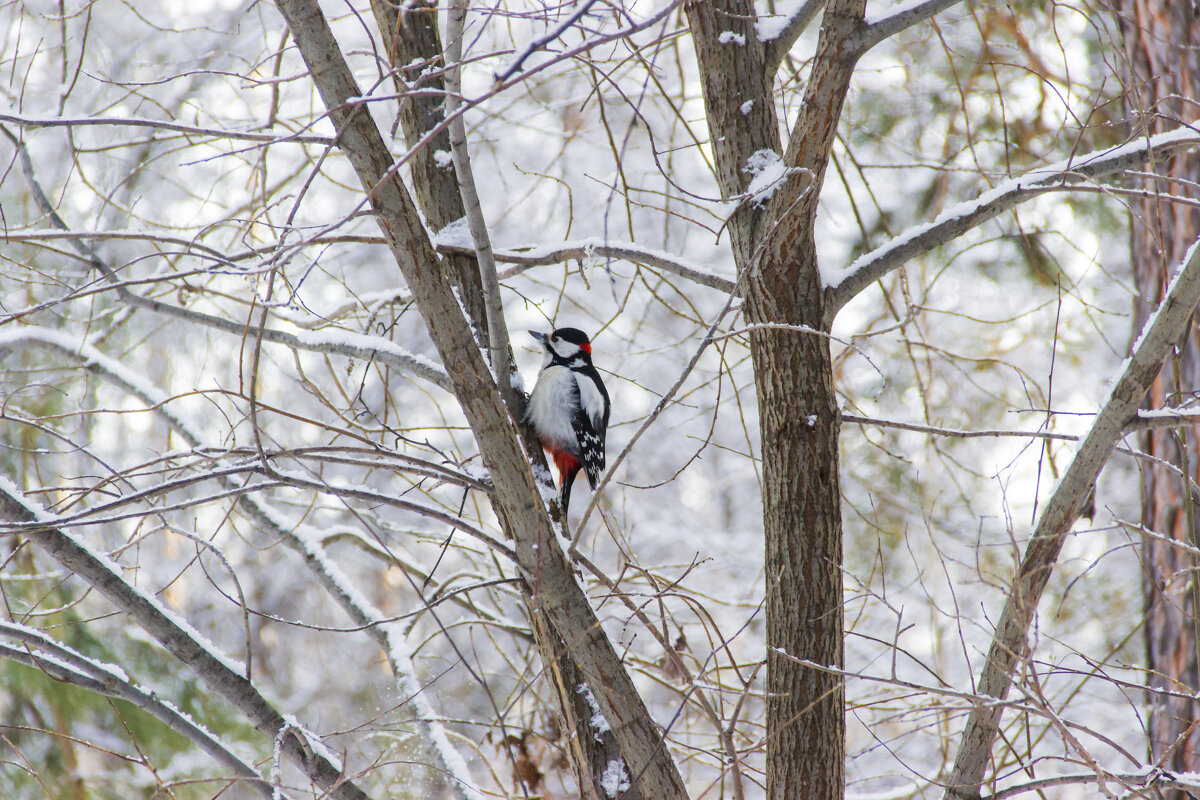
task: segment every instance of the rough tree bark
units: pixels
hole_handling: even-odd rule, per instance
[[[450,151],[449,133],[445,126],[444,101],[439,93],[444,89],[443,68],[443,47],[438,27],[439,11],[435,4],[422,0],[402,4],[381,0],[371,0],[371,5],[392,69],[392,82],[398,96],[400,130],[409,149],[408,163],[417,202],[428,224],[437,231],[466,215],[453,169],[438,163],[434,153]],[[482,342],[487,340],[487,323],[480,277],[475,260],[466,255],[452,254],[441,262],[449,279],[458,289]]]
[[[348,101],[361,93],[318,5],[312,0],[280,0],[276,5],[284,17],[339,136],[338,143],[355,170],[369,198],[379,226],[411,292],[452,383],[454,393],[473,432],[493,482],[492,505],[502,528],[515,543],[518,564],[534,615],[542,615],[559,636],[570,659],[578,666],[600,709],[612,729],[628,771],[646,796],[671,800],[686,798],[682,779],[658,730],[577,582],[531,474],[529,458],[506,406],[474,339],[414,205],[398,175],[388,148],[370,115]],[[555,652],[542,652],[544,662],[553,663],[561,657]]]
[[[1146,617],[1144,633],[1148,669],[1150,757],[1169,771],[1191,772],[1200,769],[1200,706],[1193,694],[1200,686],[1197,668],[1198,619],[1195,557],[1169,541],[1145,537],[1142,544],[1143,588]],[[1114,6],[1123,42],[1122,69],[1126,112],[1132,136],[1145,136],[1169,130],[1200,115],[1200,12],[1194,4],[1169,0],[1116,0]],[[1172,267],[1178,263],[1200,229],[1200,215],[1195,207],[1168,199],[1165,194],[1200,199],[1200,154],[1186,151],[1150,167],[1149,171],[1170,176],[1170,181],[1145,177],[1140,184],[1147,194],[1131,208],[1131,262],[1135,288],[1133,332],[1134,337],[1165,294]],[[1141,522],[1145,527],[1180,542],[1197,543],[1197,514],[1188,512],[1188,490],[1178,475],[1144,460]],[[1194,325],[1152,386],[1146,405],[1151,408],[1179,405],[1200,389],[1200,337]],[[1148,430],[1141,435],[1140,448],[1155,458],[1186,470],[1193,481],[1200,475],[1200,427]],[[1173,789],[1172,797],[1184,798],[1187,793]]]
[[[422,0],[401,5],[387,0],[370,0],[392,70],[393,84],[399,96],[400,128],[409,151],[409,164],[416,201],[428,224],[437,231],[466,215],[454,169],[438,163],[433,153],[451,151],[444,99],[437,94],[446,87],[440,68],[446,67],[438,20],[441,12],[435,4]],[[600,792],[606,766],[621,755],[613,731],[597,731],[588,724],[592,714],[585,695],[575,690],[586,679],[551,626],[531,613],[534,635],[551,679],[560,726],[569,738],[568,745],[582,756],[582,765],[572,758],[581,787],[590,784],[594,792]],[[441,262],[450,280],[457,288],[482,346],[490,337],[479,265],[472,252],[446,252]],[[523,397],[506,385],[505,400],[514,419],[523,419]],[[627,800],[640,800],[641,793],[636,785],[624,794]],[[496,369],[498,375],[512,370],[511,363]],[[533,448],[532,457],[541,461],[540,448]]]
[[[843,665],[842,552],[838,452],[839,416],[835,397],[825,313],[826,296],[817,263],[815,229],[817,202],[846,93],[860,52],[865,0],[837,0],[826,4],[822,29],[805,96],[782,161],[789,171],[768,204],[758,197],[745,200],[729,222],[735,257],[744,286],[759,409],[762,447],[767,636],[767,795],[771,798],[837,799],[844,794],[844,689],[840,675],[803,666],[801,660],[838,668]],[[753,4],[736,0],[690,3],[686,10],[700,62],[719,185],[725,198],[739,197],[747,190],[754,154],[765,149],[779,156],[780,146],[766,49],[755,34]],[[727,30],[745,38],[745,44],[729,48]]]

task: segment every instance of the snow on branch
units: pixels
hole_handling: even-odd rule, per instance
[[[1134,418],[1171,347],[1189,324],[1200,297],[1200,239],[1191,247],[1161,304],[1148,320],[1111,391],[1047,503],[1043,507],[1013,578],[977,685],[979,693],[1003,701],[1011,689],[1014,672],[1029,650],[1028,633],[1041,597],[1065,541],[1099,475],[1123,435],[1129,420]],[[977,706],[970,711],[951,775],[945,785],[954,788],[954,796],[977,795],[1000,727],[1002,706]]]
[[[288,134],[262,133],[199,127],[170,121],[131,117],[82,117],[76,118],[54,117],[35,117],[0,111],[0,122],[8,122],[24,128],[81,127],[93,126],[108,127],[140,127],[166,130],[190,135],[207,136],[212,138],[267,143],[279,143],[288,142],[332,146],[333,138],[311,134]]]
[[[555,245],[532,245],[495,251],[494,256],[498,262],[520,265],[520,269],[507,270],[499,276],[505,279],[531,267],[549,265],[571,260],[582,260],[594,258],[615,258],[661,270],[726,293],[734,291],[734,282],[697,266],[690,264],[667,252],[640,246],[633,243],[590,238],[565,242]],[[438,243],[439,252],[460,255],[474,255],[474,251],[463,244]]]
[[[948,242],[967,231],[1032,198],[1049,192],[1069,190],[1082,183],[1140,166],[1152,155],[1161,157],[1171,152],[1200,144],[1200,128],[1193,122],[1169,132],[1132,141],[1117,147],[1080,156],[1052,165],[1031,170],[1023,175],[1005,180],[973,200],[961,203],[945,211],[931,222],[913,227],[856,260],[845,268],[821,271],[827,291],[827,307],[830,317],[861,291],[911,259]]]
[[[825,0],[791,0],[791,2],[777,4],[775,15],[761,15],[755,25],[757,39],[765,45],[765,66],[769,75],[773,75],[791,48],[808,27],[817,14],[825,4]]]
[[[907,28],[931,18],[938,13],[963,1],[961,0],[907,0],[888,9],[886,13],[876,17],[868,17],[865,21],[866,25],[855,43],[860,53],[864,52],[877,44]]]
[[[120,666],[91,658],[33,628],[6,620],[0,620],[0,637],[19,642],[21,646],[0,645],[0,656],[42,670],[52,677],[107,696],[124,700],[140,708],[195,744],[216,761],[268,797],[274,796],[273,787],[261,777],[252,764],[238,756],[210,731],[176,706],[134,683]]]
[[[117,279],[115,270],[84,239],[74,235],[72,229],[54,208],[37,177],[31,157],[23,141],[1,124],[0,133],[13,143],[25,178],[37,203],[56,230],[68,235],[67,240],[75,250],[99,272],[112,287],[120,299],[134,306],[240,336],[259,337],[263,340],[318,352],[338,353],[368,360],[375,358],[420,377],[449,391],[450,381],[444,370],[428,360],[408,352],[384,338],[324,330],[320,333],[311,332],[304,345],[299,337],[273,328],[257,328],[244,322],[217,316],[170,304],[158,299],[144,296],[131,290]]]

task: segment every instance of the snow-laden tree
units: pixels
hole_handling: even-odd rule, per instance
[[[1162,159],[1200,144],[1186,117],[1125,140],[1113,28],[1103,8],[861,0],[478,6],[280,0],[274,5],[6,6],[2,284],[2,443],[4,796],[681,797],[1006,796],[1056,791],[1142,792],[1191,784],[1148,758],[1134,547],[1164,534],[1129,520],[1135,429],[1186,423],[1188,408],[1137,409],[1200,298],[1200,256],[1183,252],[1124,362],[1129,298],[1121,213]],[[608,469],[595,494],[562,520],[544,459],[523,425],[524,386],[540,360],[525,329],[584,327],[614,399]],[[1188,691],[1153,682],[1159,698]],[[1091,496],[1095,523],[1078,522]]]

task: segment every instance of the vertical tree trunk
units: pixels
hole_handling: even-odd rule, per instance
[[[466,216],[454,168],[439,164],[434,153],[451,151],[448,128],[444,127],[424,145],[417,146],[427,135],[445,121],[444,98],[437,93],[445,89],[441,70],[444,66],[443,47],[438,26],[439,8],[429,0],[415,0],[401,4],[383,0],[370,1],[392,68],[393,84],[399,97],[399,119],[401,132],[410,151],[409,164],[416,200],[428,225],[436,231]],[[440,261],[452,284],[456,287],[473,324],[473,332],[481,344],[487,341],[488,326],[481,279],[476,260],[465,255],[448,255]],[[425,90],[415,94],[412,89]]]
[[[815,230],[817,202],[848,86],[859,54],[856,37],[863,25],[864,0],[832,0],[826,4],[821,35],[800,112],[782,155],[767,58],[753,28],[754,5],[746,0],[691,2],[686,8],[699,60],[718,180],[724,198],[742,196],[750,180],[751,158],[763,149],[776,154],[790,170],[769,201],[746,199],[729,221],[735,258],[743,279],[758,400],[763,472],[767,639],[767,797],[773,800],[838,800],[844,795],[844,686],[839,675],[804,664],[843,667],[842,530],[840,508],[838,444],[839,416],[834,392],[823,288],[817,261]]]
[[[1193,556],[1171,542],[1146,538],[1142,548],[1146,618],[1145,630],[1150,696],[1150,755],[1153,760],[1165,758],[1162,767],[1172,771],[1200,770],[1200,704],[1190,696],[1200,687],[1197,671],[1197,612],[1192,584],[1197,578]],[[1200,115],[1200,13],[1193,3],[1174,0],[1117,0],[1114,4],[1123,38],[1126,111],[1133,135],[1147,135],[1169,130]],[[1141,185],[1148,195],[1132,208],[1132,271],[1138,295],[1134,302],[1133,329],[1135,337],[1163,296],[1170,281],[1169,269],[1180,261],[1200,230],[1198,209],[1162,197],[1171,193],[1195,199],[1200,195],[1195,182],[1200,181],[1200,155],[1187,152],[1151,169],[1172,176],[1171,183],[1147,178]],[[1143,466],[1143,525],[1180,542],[1195,544],[1197,532],[1189,530],[1188,493],[1180,477],[1161,466]],[[1180,387],[1175,385],[1174,366],[1169,360],[1146,398],[1148,407],[1179,404],[1200,388],[1200,340],[1193,327],[1178,355]],[[1196,479],[1198,428],[1182,430],[1153,430],[1142,435],[1141,448],[1157,459],[1188,469]]]
[[[825,666],[843,667],[842,536],[838,466],[839,416],[834,393],[828,340],[818,335],[766,327],[751,334],[762,439],[764,526],[766,554],[768,797],[774,800],[803,797],[815,800],[838,800],[844,793],[844,687],[840,676],[797,663],[796,658]],[[763,279],[751,281],[746,314],[752,323],[785,323],[820,330],[822,305],[811,229],[805,233],[798,260],[808,267],[799,273],[763,267]],[[798,253],[788,247],[791,259]]]

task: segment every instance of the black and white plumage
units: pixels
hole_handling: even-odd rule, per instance
[[[605,438],[610,412],[610,400],[602,379],[592,363],[590,339],[578,328],[559,328],[550,334],[532,331],[528,332],[544,346],[544,357],[537,381],[530,396],[526,417],[536,432],[544,449],[550,453],[559,472],[560,500],[565,517],[574,480],[582,467],[593,490],[605,467]]]

